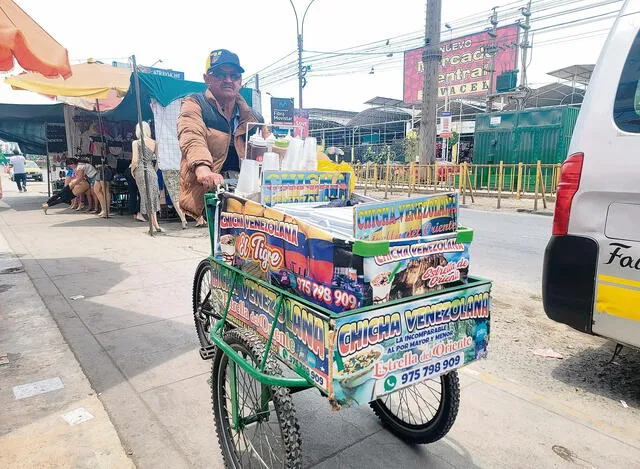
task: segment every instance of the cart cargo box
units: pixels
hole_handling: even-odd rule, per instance
[[[325,202],[282,204],[270,207],[223,192],[218,198],[217,212],[219,244],[214,248],[218,259],[335,312],[341,312],[392,300],[426,293],[466,282],[469,268],[469,247],[473,234],[471,230],[457,227],[457,195],[447,194],[405,200],[393,203],[375,203],[341,207],[327,207]],[[358,229],[358,220],[372,220],[371,212],[382,214],[373,222],[363,222]],[[373,241],[356,238],[372,238],[395,236],[391,241],[381,239]],[[299,188],[295,200],[309,195]],[[440,235],[422,236],[440,230]]]
[[[273,286],[214,259],[212,263],[212,298],[214,310],[224,311],[229,292],[233,291],[229,303],[227,320],[239,327],[251,328],[267,340],[276,317],[278,317],[270,349],[290,367],[341,405],[355,405],[369,402],[381,396],[424,380],[434,378],[486,356],[489,333],[491,282],[470,276],[468,283],[440,291],[342,313],[335,313],[291,294],[284,294]]]

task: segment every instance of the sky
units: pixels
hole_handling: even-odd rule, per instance
[[[150,65],[161,59],[157,67],[184,71],[188,80],[202,81],[205,61],[210,49],[225,48],[237,53],[247,74],[258,71],[296,49],[296,27],[294,14],[289,0],[272,0],[214,1],[184,0],[163,6],[157,1],[112,0],[100,3],[83,0],[57,0],[54,8],[49,0],[17,0],[18,4],[68,50],[71,61],[77,63],[92,57],[110,64],[111,60],[124,61],[134,53],[141,65]],[[304,29],[304,50],[317,51],[332,51],[424,29],[425,0],[315,0],[308,12]],[[304,107],[332,108],[358,111],[368,107],[363,103],[376,95],[402,99],[402,62],[393,69],[370,74],[366,71],[329,77],[308,75],[308,85],[304,90]],[[555,32],[534,34],[534,50],[528,74],[531,85],[557,81],[545,73],[568,65],[595,63],[612,21],[604,21],[584,26],[577,26]],[[442,23],[453,23],[474,13],[490,15],[490,7],[508,4],[525,6],[527,1],[499,0],[443,0]],[[16,92],[3,83],[0,87],[0,102],[43,102],[43,98],[28,92]],[[263,114],[268,101],[266,92],[283,97],[297,97],[297,79],[263,89]],[[292,0],[301,15],[309,0]],[[570,19],[593,16],[594,11],[587,13],[576,12]],[[572,39],[576,34],[587,34],[588,38]],[[534,18],[536,4],[547,0],[533,0]],[[556,0],[560,10],[565,0]],[[584,0],[596,4],[602,0]],[[565,9],[575,9],[574,4]]]

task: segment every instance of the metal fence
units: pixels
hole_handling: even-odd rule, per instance
[[[378,161],[384,161],[388,159],[405,161],[405,155],[407,151],[405,137],[411,121],[407,120],[363,124],[356,126],[345,126],[310,129],[309,135],[316,138],[325,148],[334,147],[339,148],[345,153],[341,160],[349,162]]]
[[[409,197],[413,193],[419,193],[458,190],[462,198],[462,203],[466,203],[466,196],[473,198],[477,195],[488,195],[497,198],[497,207],[500,208],[501,199],[505,197],[526,198],[534,198],[534,210],[538,209],[538,201],[542,202],[545,208],[547,200],[554,199],[559,181],[561,164],[543,164],[539,161],[535,164],[473,164],[466,163],[458,164],[444,164],[422,165],[412,163],[407,165],[393,164],[353,164],[357,179],[356,187],[363,190],[366,196],[368,191],[384,192],[385,199],[390,194],[406,193]]]

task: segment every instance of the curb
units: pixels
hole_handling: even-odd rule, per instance
[[[517,209],[517,212],[522,213],[526,213],[538,215],[543,216],[552,216],[555,214],[552,212],[545,212],[535,211],[531,209]]]

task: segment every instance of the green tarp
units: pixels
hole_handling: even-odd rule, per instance
[[[165,106],[177,99],[199,92],[206,90],[206,84],[202,83],[175,79],[168,77],[145,73],[139,73],[142,115],[142,120],[151,120],[153,117],[150,105],[152,97],[162,105]],[[134,76],[132,73],[130,88],[122,101],[115,109],[101,113],[106,120],[117,121],[137,121],[137,112]]]
[[[26,104],[10,104],[2,103],[0,106],[0,121],[11,120],[19,120],[35,122],[60,123],[64,123],[63,104],[46,104],[42,105]]]
[[[0,104],[0,139],[13,142],[17,142],[24,153],[42,155],[46,153],[46,142],[45,127],[46,123],[64,123],[63,104],[41,105],[13,104],[3,104]]]

